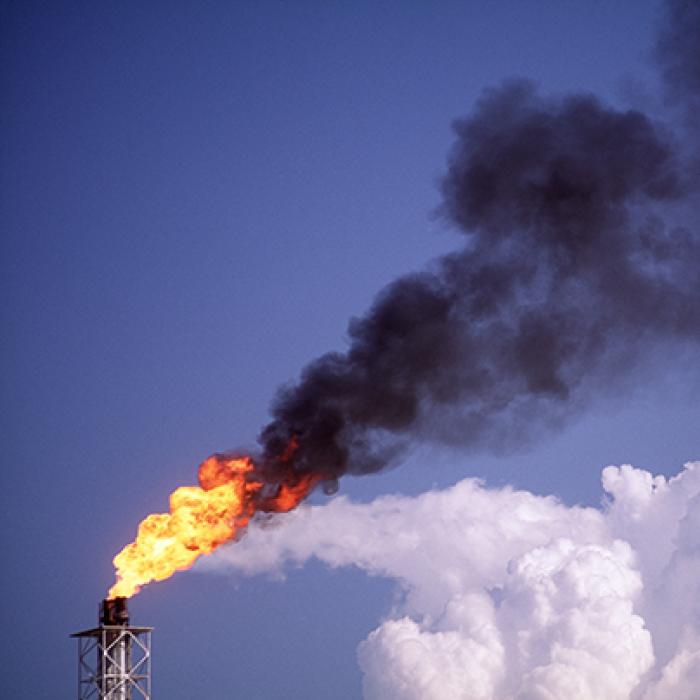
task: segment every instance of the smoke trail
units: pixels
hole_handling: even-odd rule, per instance
[[[669,0],[664,7],[664,17],[655,49],[655,55],[661,71],[665,98],[670,104],[679,106],[684,110],[688,125],[698,131],[700,127],[697,116],[700,105],[700,3],[690,0]]]
[[[400,278],[380,292],[368,314],[349,323],[347,352],[326,354],[305,367],[297,384],[283,388],[272,405],[272,420],[260,434],[263,469],[273,481],[295,472],[320,472],[330,481],[346,473],[376,472],[396,458],[409,432],[474,447],[519,440],[519,428],[533,429],[573,411],[599,382],[618,376],[657,341],[700,337],[700,235],[665,222],[668,212],[687,197],[689,188],[678,145],[668,130],[638,111],[618,111],[585,94],[546,99],[528,81],[514,80],[484,92],[471,115],[455,123],[456,138],[442,185],[444,218],[465,234],[464,249],[435,262],[429,270]],[[698,25],[698,4],[672,2],[656,49],[668,89],[677,101],[689,105],[698,83],[698,26],[678,26],[691,14]],[[681,32],[685,40],[669,50]]]

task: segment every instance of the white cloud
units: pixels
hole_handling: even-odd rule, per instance
[[[199,570],[281,573],[288,564],[300,565],[313,556],[333,567],[354,565],[374,575],[395,579],[403,594],[390,619],[379,625],[358,648],[365,697],[369,700],[637,700],[697,700],[700,675],[700,463],[696,461],[671,480],[628,466],[605,468],[602,481],[608,498],[603,509],[568,507],[557,500],[507,488],[487,490],[479,480],[467,479],[444,491],[429,492],[415,498],[384,496],[368,504],[356,504],[341,496],[322,506],[307,506],[264,523],[254,523],[241,541],[225,547],[200,564]]]
[[[644,700],[697,700],[700,692],[700,640],[697,635],[697,628],[694,632],[688,627],[683,627],[683,635],[677,653],[663,668],[659,679],[651,684],[644,695]]]

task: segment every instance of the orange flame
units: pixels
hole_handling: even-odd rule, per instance
[[[317,475],[305,475],[300,477],[294,483],[288,484],[281,484],[277,494],[272,503],[272,507],[268,504],[265,510],[272,510],[275,512],[287,512],[293,509],[306,497],[316,484],[320,481],[321,477]]]
[[[249,457],[232,458],[214,455],[201,463],[198,474],[199,486],[185,486],[177,489],[170,495],[170,513],[149,514],[139,525],[136,539],[121,550],[113,559],[117,580],[108,593],[108,598],[133,596],[145,584],[166,579],[178,571],[189,569],[201,554],[210,554],[220,545],[231,540],[247,524],[257,509],[273,512],[286,512],[297,506],[310,492],[321,478],[314,475],[298,475],[290,484],[281,484],[276,494],[261,501],[259,496],[264,484],[252,477],[254,466]]]

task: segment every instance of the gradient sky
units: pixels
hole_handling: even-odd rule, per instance
[[[326,350],[343,348],[347,319],[363,311],[384,283],[459,245],[457,236],[436,219],[437,187],[452,138],[451,120],[469,111],[481,89],[511,75],[532,77],[548,92],[591,91],[618,105],[648,104],[654,78],[648,55],[658,7],[651,1],[334,2],[24,2],[2,2],[2,114],[3,484],[3,698],[59,698],[75,694],[75,649],[68,633],[94,624],[98,602],[112,581],[111,557],[128,541],[145,513],[166,509],[168,492],[195,481],[197,464],[211,452],[253,443],[276,387],[293,379],[306,362]],[[286,580],[227,578],[188,572],[148,588],[131,603],[134,622],[155,625],[154,696],[171,700],[248,698],[360,698],[355,646],[391,607],[393,585],[352,570],[333,571],[316,564],[289,572]],[[677,348],[638,370],[625,393],[601,399],[569,425],[509,455],[465,454],[420,445],[404,466],[379,476],[345,479],[340,490],[362,501],[387,492],[414,494],[471,475],[559,496],[569,503],[597,504],[601,467],[627,462],[670,475],[699,454],[698,367]]]

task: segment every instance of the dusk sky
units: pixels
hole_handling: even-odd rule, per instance
[[[531,79],[544,99],[572,93],[595,94],[606,109],[644,111],[662,142],[689,143],[678,151],[687,158],[697,142],[684,130],[682,106],[666,100],[654,52],[664,6],[655,0],[478,0],[459,2],[23,2],[2,2],[2,156],[3,440],[3,698],[75,698],[76,650],[69,633],[95,625],[98,604],[114,580],[112,560],[147,513],[167,511],[169,492],[197,481],[197,465],[213,452],[254,447],[278,388],[295,381],[314,357],[349,348],[348,320],[364,315],[384,285],[464,246],[464,225],[446,211],[441,187],[456,138],[453,122],[479,113],[481,92],[513,77]],[[293,517],[258,528],[189,571],[148,586],[129,603],[134,624],[154,625],[153,698],[227,700],[238,698],[543,700],[547,688],[568,688],[541,659],[517,676],[507,654],[490,667],[493,648],[474,631],[484,593],[504,650],[511,619],[525,620],[528,561],[550,547],[564,577],[571,560],[617,559],[625,584],[609,584],[629,603],[639,668],[612,690],[587,695],[585,678],[573,699],[663,700],[700,678],[700,607],[677,609],[668,619],[687,621],[685,636],[672,638],[652,614],[652,593],[691,601],[693,588],[666,591],[663,569],[672,560],[700,576],[700,461],[673,482],[651,482],[642,471],[608,470],[603,491],[601,470],[625,464],[671,478],[700,456],[698,317],[690,291],[683,301],[688,320],[661,337],[647,317],[619,338],[619,367],[576,384],[562,411],[501,426],[518,439],[474,441],[441,438],[423,425],[406,431],[410,447],[383,473],[342,477],[336,497],[315,492]],[[654,212],[698,252],[697,168],[667,202],[654,189]],[[503,561],[464,552],[466,568],[483,573],[443,587],[442,575],[457,558],[450,542],[471,542],[470,511],[485,528],[478,541],[487,549],[503,546]],[[646,553],[657,531],[669,522],[667,563]],[[655,516],[639,515],[646,487],[668,498]],[[665,296],[646,317],[681,316]],[[433,658],[446,686],[410,657]],[[486,679],[460,675],[472,662],[493,674]],[[672,280],[681,289],[698,291],[698,276]],[[515,512],[524,519],[501,531],[504,520]]]

